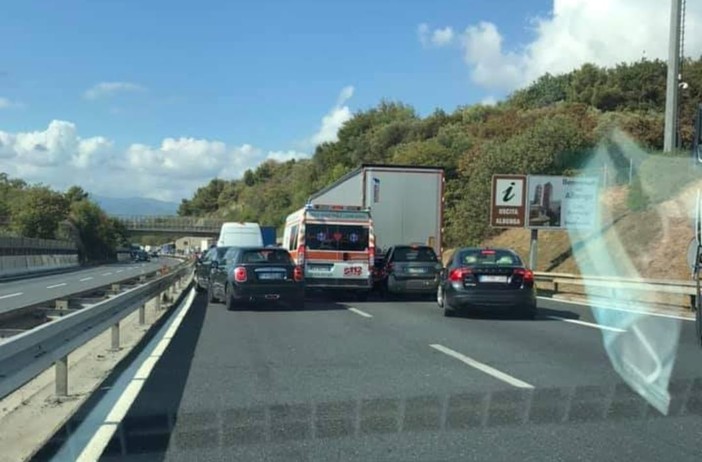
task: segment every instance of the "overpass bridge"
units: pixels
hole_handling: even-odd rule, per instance
[[[141,216],[137,215],[131,216],[112,216],[117,219],[132,235],[147,234],[180,234],[189,236],[218,237],[222,224],[227,220],[196,217],[164,216]]]

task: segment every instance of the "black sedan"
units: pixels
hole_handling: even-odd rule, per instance
[[[214,262],[219,263],[224,257],[226,253],[231,247],[214,247],[208,250],[206,254],[197,259],[196,259],[194,272],[195,286],[196,291],[201,292],[208,288],[213,265]]]
[[[528,269],[517,254],[509,249],[462,248],[456,250],[449,264],[442,272],[441,280],[437,292],[437,303],[444,311],[444,316],[454,316],[459,312],[474,309],[487,309],[492,312],[505,311],[519,314],[531,319],[535,318],[537,313],[536,290],[533,272]]]
[[[305,285],[302,267],[296,265],[287,250],[281,248],[259,247],[240,248],[232,247],[220,262],[213,262],[209,288],[210,301],[224,301],[228,310],[235,310],[245,303],[258,303],[285,302],[293,308],[304,309],[304,301]]]

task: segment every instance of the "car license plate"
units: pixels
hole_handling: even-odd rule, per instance
[[[269,280],[282,279],[283,279],[284,274],[282,273],[260,273],[259,275],[259,279]]]
[[[507,283],[508,278],[505,276],[488,275],[484,275],[479,277],[479,281],[481,282],[498,283]]]
[[[307,266],[307,270],[308,272],[319,273],[327,273],[331,271],[333,266],[329,265],[309,265]]]
[[[421,274],[426,272],[426,268],[408,268],[408,272],[412,274]]]

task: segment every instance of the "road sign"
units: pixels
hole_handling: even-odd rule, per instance
[[[527,177],[524,175],[493,175],[492,184],[492,191],[490,224],[492,227],[505,228],[521,228],[525,226],[526,222],[526,195]]]
[[[528,194],[526,199],[528,211],[527,226],[533,229],[589,229],[594,227],[597,218],[598,190],[598,179],[593,177],[538,176],[528,176]]]

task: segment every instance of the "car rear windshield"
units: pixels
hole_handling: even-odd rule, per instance
[[[434,251],[431,247],[397,247],[393,253],[392,259],[399,262],[437,262],[437,257]]]
[[[461,265],[470,266],[493,265],[491,266],[522,266],[522,261],[517,255],[510,251],[504,250],[495,250],[487,249],[485,250],[475,249],[463,251],[459,255],[459,260]]]
[[[351,251],[365,251],[368,247],[369,231],[368,227],[357,225],[314,224],[307,224],[305,233],[306,237],[306,245],[309,249],[314,250]]]
[[[253,264],[261,263],[282,264],[289,265],[293,264],[291,257],[287,251],[280,249],[258,249],[254,250],[247,250],[243,251],[239,261],[244,264]]]

